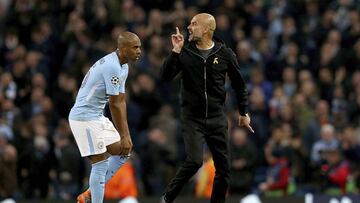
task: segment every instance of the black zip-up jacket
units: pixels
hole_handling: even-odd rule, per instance
[[[193,116],[199,118],[205,118],[223,115],[223,108],[226,94],[225,89],[225,84],[226,74],[227,72],[236,95],[239,113],[244,116],[248,111],[248,94],[244,80],[240,74],[240,70],[235,53],[229,48],[227,48],[221,40],[214,38],[215,44],[207,58],[204,58],[196,47],[195,43],[191,42],[184,45],[180,53],[172,52],[166,59],[160,73],[162,81],[171,81],[180,71],[182,72],[181,79],[181,105],[183,115]]]

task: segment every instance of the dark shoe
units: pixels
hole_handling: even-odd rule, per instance
[[[165,196],[164,194],[162,197],[161,195],[160,202],[161,203],[174,203],[172,202],[167,201],[166,197]]]

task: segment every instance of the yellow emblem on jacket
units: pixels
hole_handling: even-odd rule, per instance
[[[215,57],[213,61],[213,64],[218,64],[218,57]]]

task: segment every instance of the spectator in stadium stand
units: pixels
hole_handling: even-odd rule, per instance
[[[258,189],[263,193],[270,191],[281,191],[283,195],[287,195],[289,182],[290,172],[289,161],[286,154],[287,154],[286,150],[283,149],[285,148],[281,148],[273,149],[271,152],[269,147],[269,150],[265,148],[265,153],[266,159],[269,165],[268,170],[267,168],[266,180],[263,182],[259,184]]]
[[[236,127],[232,130],[231,135],[230,142],[230,162],[231,166],[230,171],[230,177],[229,190],[230,194],[235,194],[244,195],[250,192],[253,181],[254,174],[253,173],[254,169],[257,159],[257,150],[255,146],[247,136],[252,136],[247,134],[245,130]]]
[[[14,198],[15,193],[18,189],[17,184],[17,178],[16,174],[17,166],[16,161],[17,163],[17,152],[16,148],[12,145],[7,143],[4,143],[4,145],[0,143],[1,148],[0,153],[0,200],[10,198]]]
[[[324,181],[320,187],[322,192],[326,192],[328,188],[329,189],[332,188],[336,188],[340,189],[342,195],[346,194],[346,186],[349,174],[350,174],[350,169],[348,161],[344,160],[342,154],[341,150],[338,149],[340,148],[329,148],[324,150],[323,154],[324,158],[326,161],[325,163],[321,165],[320,170],[321,170],[321,174],[325,180]]]

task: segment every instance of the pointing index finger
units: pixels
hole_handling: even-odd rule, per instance
[[[254,133],[254,131],[250,125],[245,126],[248,128],[250,132]]]

